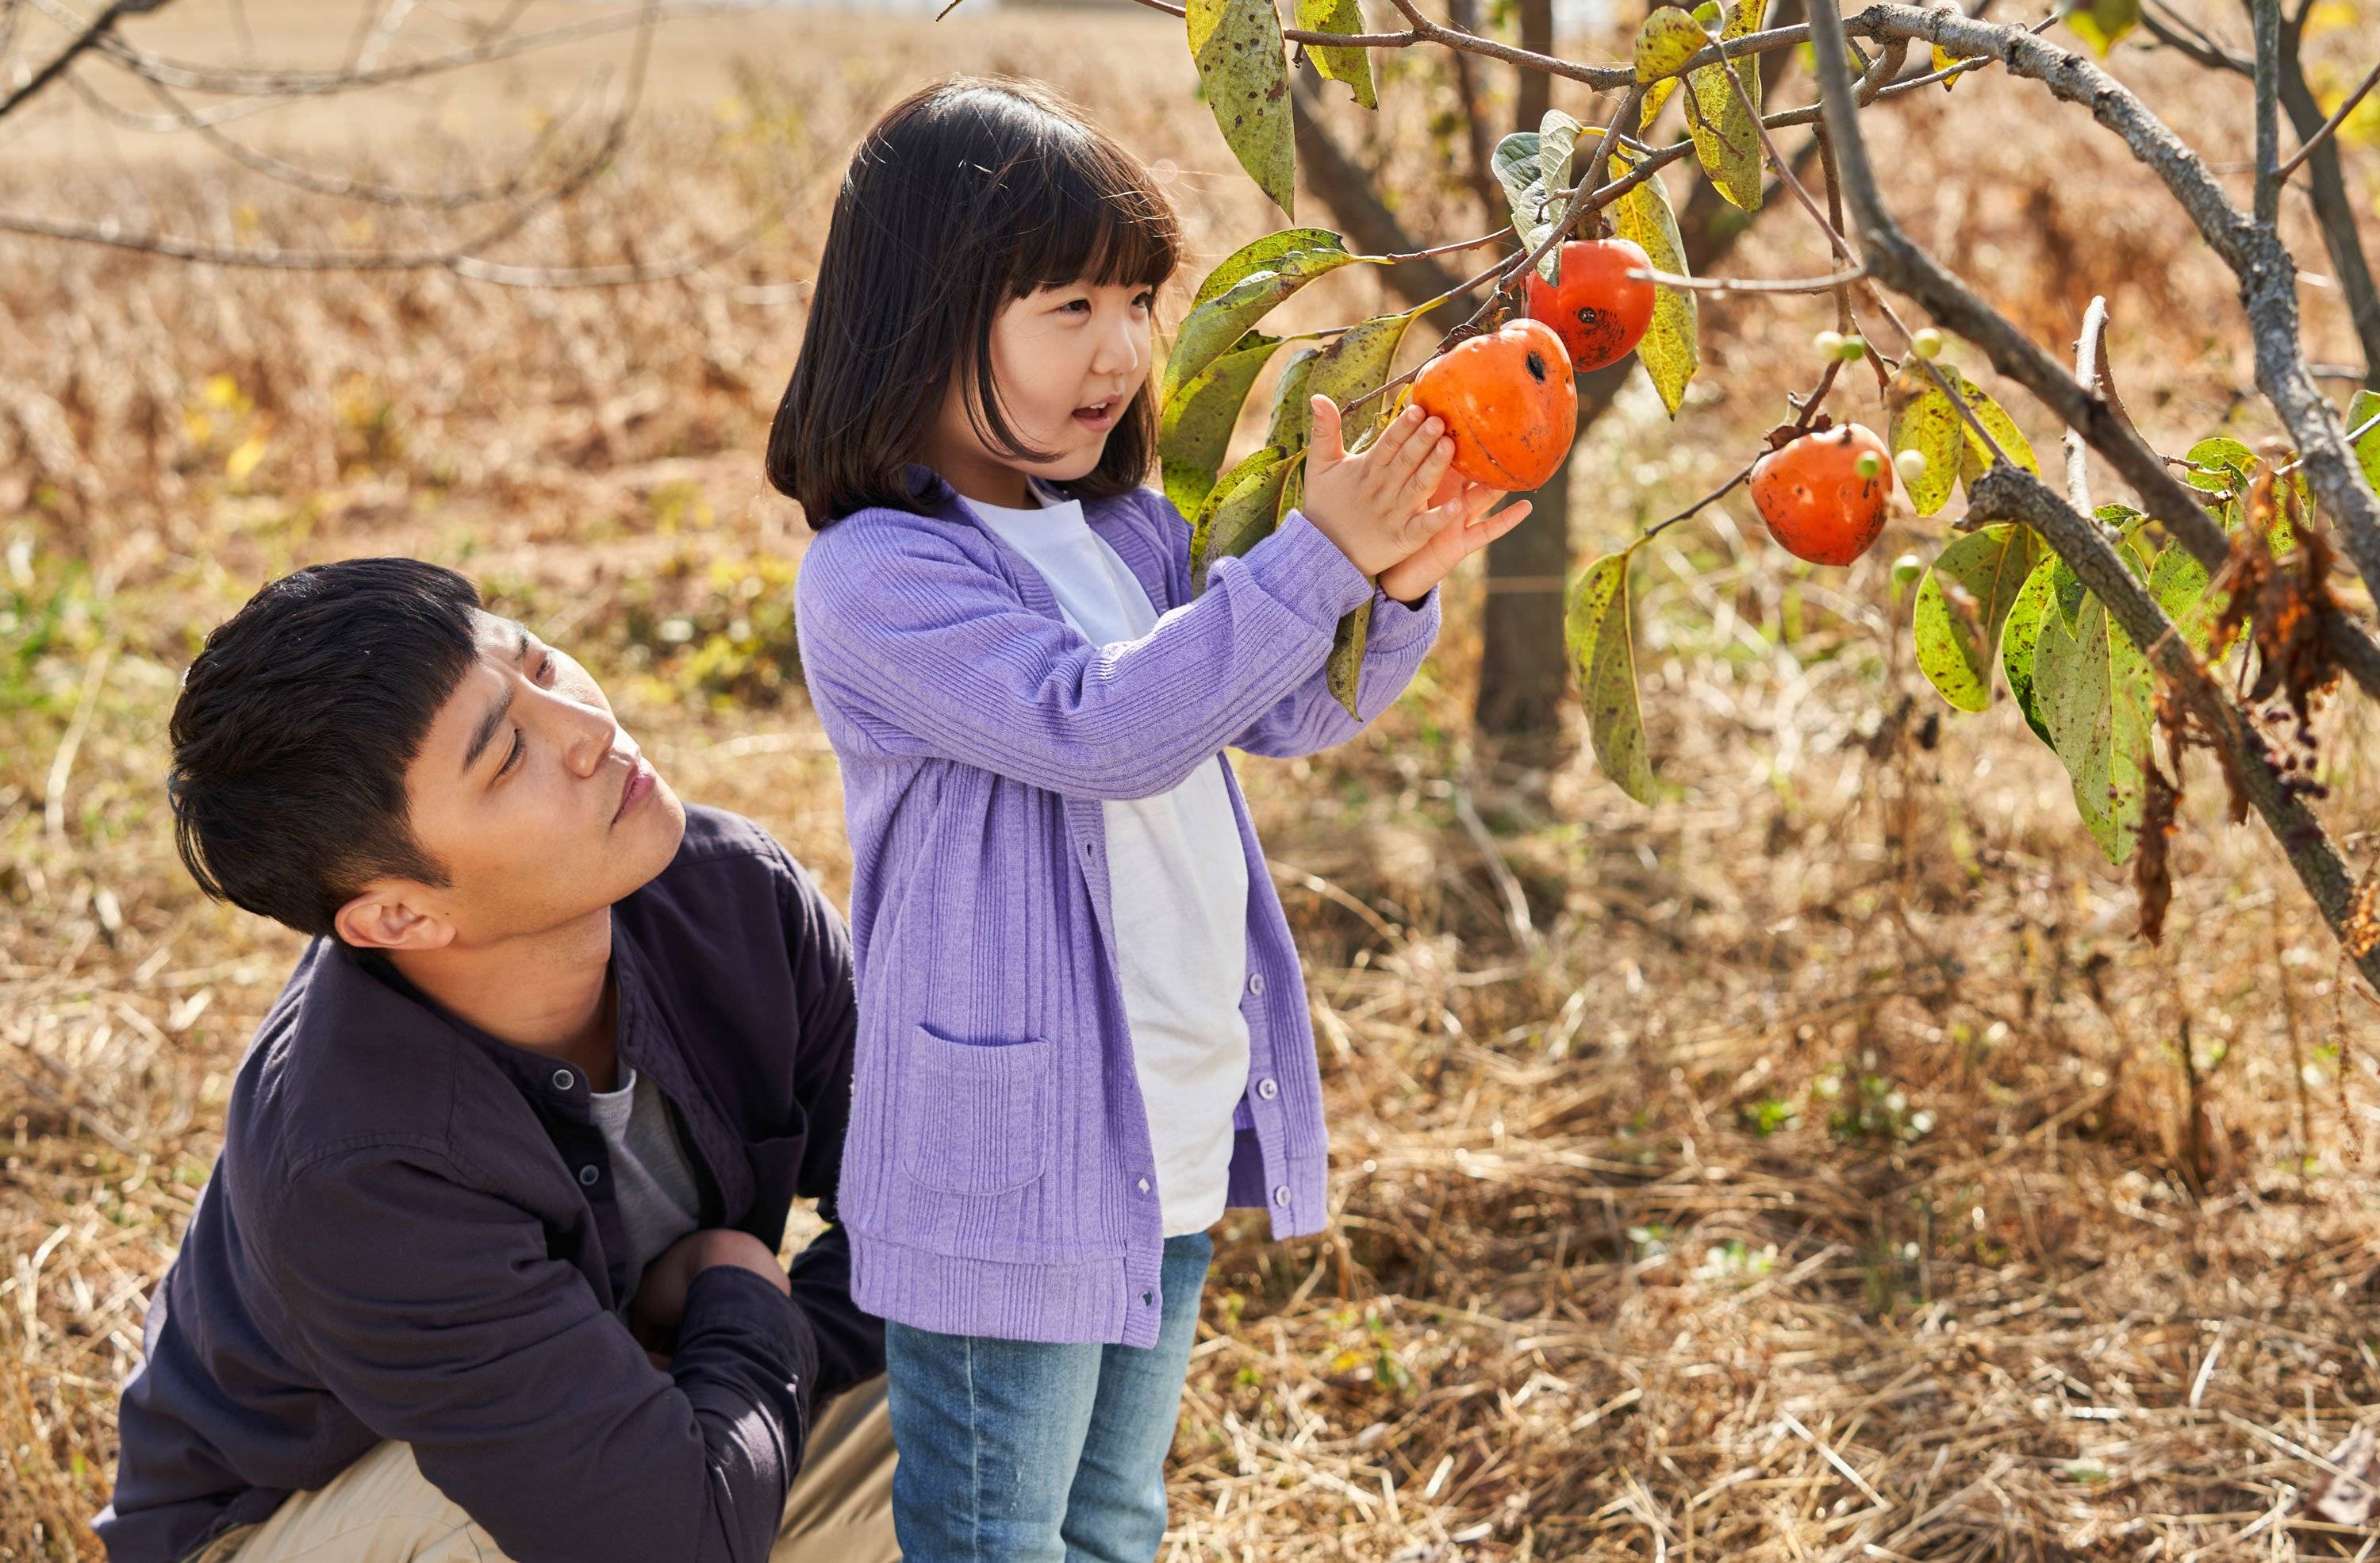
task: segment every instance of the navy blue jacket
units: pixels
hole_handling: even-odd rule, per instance
[[[693,1282],[669,1370],[655,1368],[614,1312],[629,1282],[607,1157],[579,1072],[489,1036],[437,1009],[383,962],[320,938],[309,946],[243,1060],[228,1108],[225,1147],[145,1321],[146,1359],[123,1393],[117,1487],[96,1524],[115,1563],[170,1563],[229,1526],[263,1520],[292,1491],[322,1486],[382,1438],[410,1443],[421,1471],[521,1563],[762,1559],[770,1548],[815,1401],[882,1370],[881,1324],[851,1303],[846,1233],[835,1224],[793,1260],[791,1301],[750,1271],[715,1267]],[[693,806],[674,862],[613,909],[619,1058],[665,1094],[702,1186],[702,1226],[736,1228],[777,1246],[793,1198],[811,1198],[830,1222],[851,1096],[855,998],[844,921],[766,830],[735,815]]]

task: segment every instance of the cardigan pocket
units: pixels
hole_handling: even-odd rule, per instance
[[[1048,1039],[1036,1037],[981,1043],[957,1041],[921,1023],[914,1032],[908,1076],[898,1083],[901,1170],[918,1185],[947,1194],[988,1196],[1011,1193],[1040,1178],[1046,1169],[1053,1047]]]

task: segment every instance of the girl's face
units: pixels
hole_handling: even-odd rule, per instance
[[[1042,288],[1008,303],[995,319],[990,333],[990,359],[1002,413],[1019,443],[1051,455],[1044,461],[1020,461],[989,448],[967,415],[973,377],[955,377],[941,410],[928,462],[963,495],[999,506],[1026,507],[1028,476],[1059,482],[1081,478],[1097,467],[1111,430],[1148,380],[1154,291],[1139,284],[1077,284]]]

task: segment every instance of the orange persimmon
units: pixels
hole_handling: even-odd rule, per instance
[[[1852,563],[1873,544],[1884,525],[1896,476],[1891,451],[1875,432],[1859,424],[1842,424],[1791,439],[1760,458],[1753,467],[1749,484],[1754,503],[1776,541],[1797,557],[1819,564],[1844,565]]]
[[[1645,250],[1633,240],[1616,237],[1598,240],[1572,240],[1561,245],[1557,281],[1549,284],[1532,270],[1526,281],[1528,316],[1551,325],[1564,340],[1575,372],[1584,373],[1619,360],[1635,347],[1646,331],[1658,297],[1655,284],[1628,276],[1630,269],[1652,269]]]
[[[1537,321],[1521,319],[1491,333],[1469,339],[1426,365],[1414,382],[1412,402],[1442,420],[1456,444],[1451,469],[1473,481],[1502,491],[1527,491],[1541,486],[1559,468],[1575,433],[1577,395],[1565,345],[1554,329]]]

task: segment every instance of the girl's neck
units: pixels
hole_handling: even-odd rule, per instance
[[[965,499],[1006,509],[1035,508],[1036,502],[1028,475],[1004,464],[960,455],[934,460],[930,465]]]

